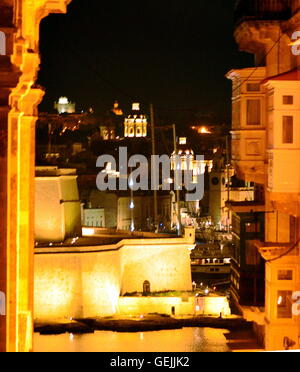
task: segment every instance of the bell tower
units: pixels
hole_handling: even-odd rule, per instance
[[[132,108],[132,113],[125,119],[124,126],[124,136],[128,138],[143,138],[147,137],[147,133],[148,123],[146,115],[141,112],[139,103],[133,103]]]

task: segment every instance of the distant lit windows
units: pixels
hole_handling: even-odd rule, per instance
[[[247,125],[260,125],[261,123],[261,101],[258,99],[254,99],[252,100],[247,100]]]
[[[179,144],[182,145],[186,145],[187,143],[187,138],[185,137],[180,137],[179,140]]]
[[[260,90],[260,84],[258,83],[248,83],[247,86],[247,91],[250,92],[259,92]]]
[[[294,138],[294,120],[293,116],[283,116],[283,131],[282,140],[283,144],[293,144]]]
[[[292,291],[278,291],[277,300],[277,318],[280,319],[292,319],[292,310],[293,306],[292,297],[293,294]]]
[[[140,111],[140,103],[133,103],[132,108],[133,111]]]
[[[279,270],[278,273],[278,280],[281,281],[292,281],[293,279],[293,271],[291,270]]]
[[[0,31],[0,55],[6,55],[6,36],[4,32]]]
[[[294,98],[295,97],[291,96],[286,95],[288,96],[283,96],[283,104],[286,105],[293,105],[294,103]]]

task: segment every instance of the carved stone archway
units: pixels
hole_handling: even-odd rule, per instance
[[[72,0],[1,0],[0,11],[0,32],[4,32],[6,39],[6,56],[0,56],[0,204],[1,208],[0,225],[0,292],[5,295],[6,305],[6,316],[0,314],[0,351],[19,352],[32,351],[33,319],[33,286],[34,210],[34,178],[35,156],[35,125],[37,118],[37,108],[43,97],[44,93],[35,83],[40,63],[39,52],[39,26],[42,19],[51,13],[65,13],[67,6]]]

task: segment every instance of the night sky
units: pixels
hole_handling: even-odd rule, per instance
[[[232,68],[241,68],[253,65],[253,56],[239,52],[233,37],[233,12],[235,0],[153,0],[133,1],[73,0],[66,15],[50,15],[41,23],[41,51],[42,61],[38,84],[46,88],[46,96],[40,107],[41,111],[53,111],[53,102],[63,95],[76,102],[78,110],[85,110],[91,106],[99,113],[112,107],[114,100],[118,100],[126,112],[133,101],[139,101],[147,108],[151,102],[155,105],[157,115],[162,122],[177,122],[181,124],[192,124],[196,117],[211,116],[222,122],[230,122],[231,83],[223,76]]]

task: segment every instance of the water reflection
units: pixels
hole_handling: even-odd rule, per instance
[[[34,345],[35,352],[229,352],[229,348],[227,347],[225,334],[229,332],[225,330],[206,328],[185,328],[180,330],[170,330],[154,332],[134,333],[121,333],[106,331],[96,332],[95,334],[79,335],[66,334],[57,336],[42,336],[38,334],[34,335]]]

